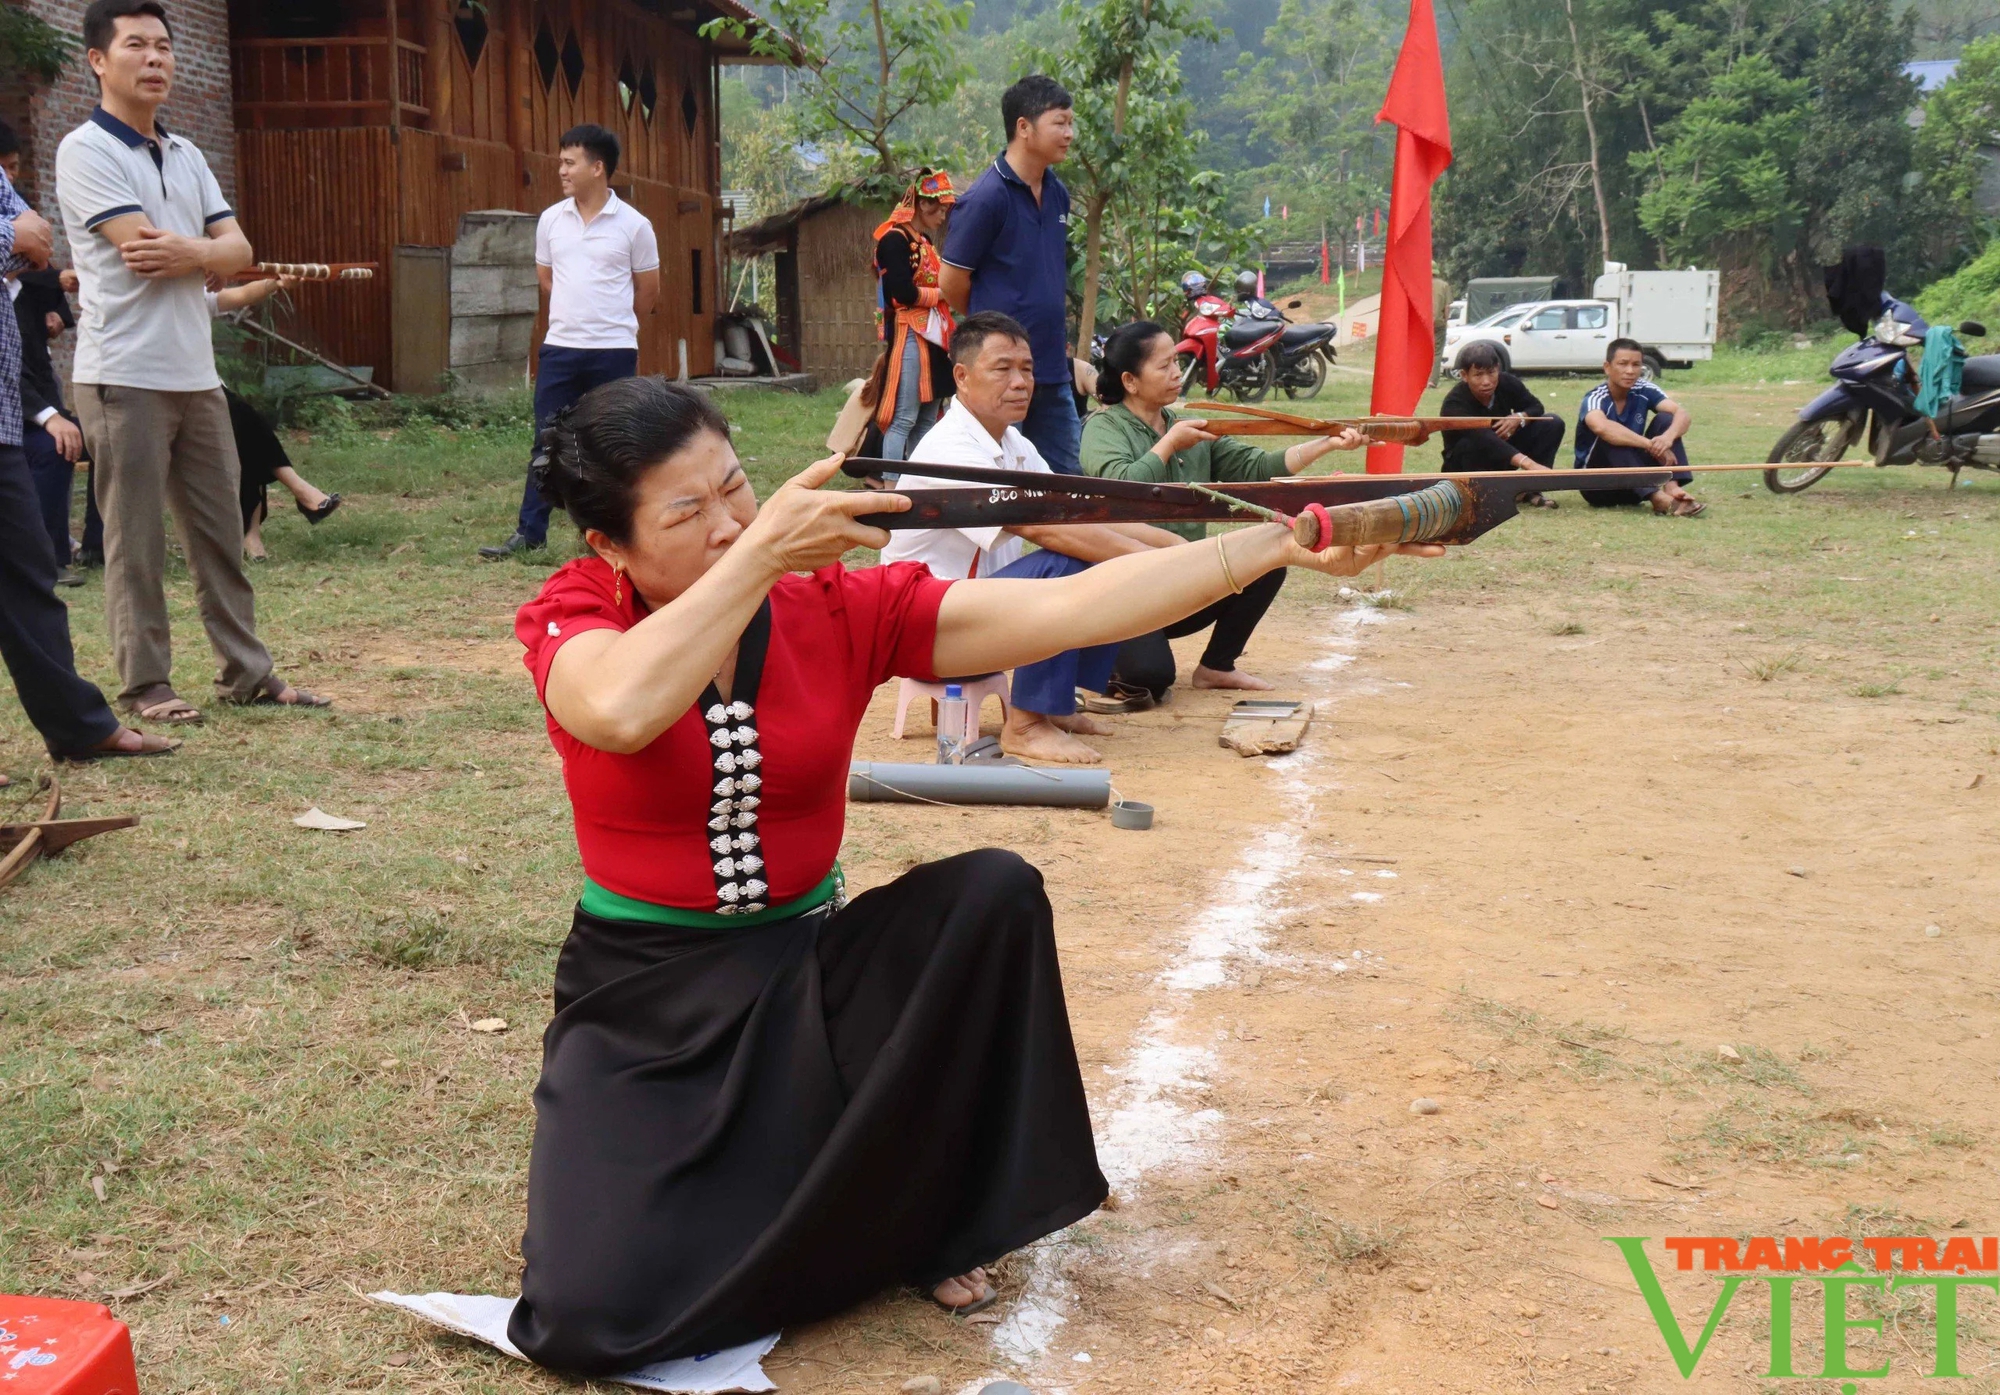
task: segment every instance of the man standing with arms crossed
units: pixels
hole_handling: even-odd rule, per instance
[[[24,708],[55,758],[75,760],[168,754],[181,743],[127,729],[117,721],[99,690],[76,673],[66,608],[55,595],[56,559],[38,509],[35,489],[21,445],[23,420],[19,394],[20,342],[13,314],[0,312],[0,653]],[[4,172],[0,172],[0,278],[28,267],[45,266],[53,249],[52,228],[20,199]]]
[[[199,724],[203,715],[172,689],[170,630],[164,595],[166,508],[175,514],[205,631],[218,660],[217,692],[227,703],[323,707],[330,702],[281,681],[254,627],[254,595],[243,565],[238,459],[228,410],[215,364],[204,282],[226,280],[252,263],[253,253],[200,150],[159,123],[157,113],[170,96],[176,64],[166,10],[159,0],[93,0],[83,19],[87,60],[100,85],[100,106],[58,147],[57,191],[81,287],[83,308],[73,372],[78,414],[95,469],[95,491],[104,519],[107,622],[125,710],[164,724]]]
[[[1080,438],[1067,333],[1067,240],[1071,196],[1051,168],[1065,159],[1075,136],[1072,97],[1056,80],[1036,74],[1019,80],[1003,94],[1002,114],[1009,141],[1005,150],[956,203],[942,252],[941,291],[959,317],[989,311],[1008,315],[1027,329],[1034,360],[1034,395],[1020,430],[1055,473],[1080,475]]]
[[[535,392],[536,438],[556,415],[594,387],[637,374],[639,325],[657,306],[661,282],[658,242],[650,221],[610,190],[621,152],[617,136],[598,125],[582,125],[563,135],[557,170],[566,198],[543,212],[537,228],[536,257],[548,328],[540,353]],[[503,543],[479,548],[481,557],[500,559],[544,547],[552,509],[529,479],[525,486],[516,531]]]

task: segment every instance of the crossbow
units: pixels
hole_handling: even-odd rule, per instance
[[[288,277],[301,281],[372,281],[380,264],[371,263],[261,263],[235,274],[234,280],[251,281]]]
[[[1521,495],[1558,490],[1657,489],[1674,478],[1676,468],[1474,472],[1439,475],[1331,475],[1220,485],[1161,483],[853,457],[842,464],[843,473],[856,478],[901,474],[986,487],[893,490],[912,502],[909,511],[860,515],[860,523],[888,530],[1122,523],[1200,523],[1270,521],[1286,523],[1301,546],[1315,552],[1331,546],[1412,543],[1466,544],[1515,516]],[[1692,466],[1699,473],[1769,469],[1761,464]]]
[[[1206,400],[1187,403],[1176,411],[1177,418],[1203,420],[1207,431],[1216,435],[1243,436],[1329,436],[1354,428],[1373,444],[1422,445],[1435,431],[1489,429],[1511,418],[1507,416],[1462,417],[1374,416],[1316,419],[1238,403]],[[1517,416],[1513,418],[1522,422],[1555,419],[1548,417]]]

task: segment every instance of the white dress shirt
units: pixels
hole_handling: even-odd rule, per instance
[[[634,277],[661,268],[656,235],[650,220],[610,191],[605,204],[596,217],[586,224],[573,198],[567,198],[545,210],[538,221],[536,252],[537,265],[552,268],[552,284],[546,345],[593,350],[637,349],[639,325],[634,303]]]
[[[950,406],[915,448],[907,462],[913,469],[901,475],[896,489],[988,488],[963,482],[922,477],[913,467],[926,463],[983,467],[1042,474],[1053,473],[1034,446],[1015,426],[1008,426],[998,441],[955,396]],[[882,562],[921,561],[939,578],[954,580],[991,575],[1021,558],[1026,546],[1018,536],[999,527],[967,529],[913,529],[892,532]]]

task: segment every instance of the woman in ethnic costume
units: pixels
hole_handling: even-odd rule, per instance
[[[924,170],[886,220],[875,229],[875,265],[883,300],[884,375],[875,421],[882,435],[881,458],[900,461],[936,420],[944,399],[951,394],[953,381],[948,353],[953,316],[939,289],[941,258],[934,239],[943,229],[956,196],[948,174]]]
[[[1236,529],[1210,546],[1151,550],[1057,580],[938,581],[917,563],[849,569],[841,556],[888,540],[854,516],[908,507],[898,495],[823,489],[838,460],[813,464],[759,507],[719,413],[703,395],[658,379],[629,379],[596,389],[544,433],[538,484],[576,520],[593,554],[559,568],[516,621],[569,790],[586,881],[557,967],[529,1179],[523,1291],[508,1333],[520,1351],[548,1366],[594,1376],[748,1341],[787,1325],[824,1318],[896,1283],[918,1283],[955,1310],[991,1300],[980,1265],[1089,1215],[1105,1197],[1063,996],[1049,903],[1038,871],[1011,852],[984,849],[928,864],[847,901],[837,864],[852,743],[875,687],[892,677],[990,671],[1155,630],[1289,564],[1350,576],[1393,548],[1301,550],[1280,524]]]

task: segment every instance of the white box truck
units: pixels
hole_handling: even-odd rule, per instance
[[[1634,338],[1643,346],[1648,376],[1713,357],[1720,275],[1713,270],[1631,271],[1614,261],[1594,283],[1592,299],[1537,299],[1512,305],[1476,323],[1448,325],[1440,368],[1449,372],[1459,350],[1474,340],[1491,342],[1499,349],[1507,367],[1514,372],[1598,372],[1612,338]]]
[[[1716,338],[1719,301],[1719,272],[1714,270],[1634,271],[1617,262],[1606,262],[1605,271],[1592,285],[1595,299],[1617,303],[1619,334],[1638,340],[1670,367],[1686,367],[1697,361],[1711,359]]]

